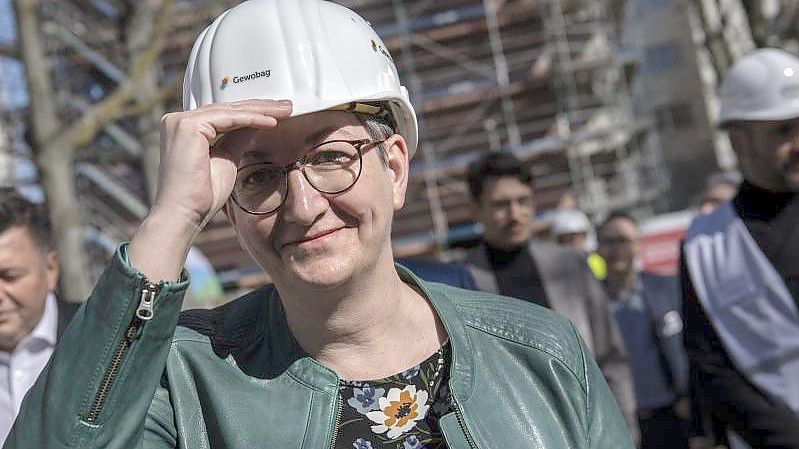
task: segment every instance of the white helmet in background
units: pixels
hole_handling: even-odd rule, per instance
[[[557,211],[552,215],[551,222],[552,226],[551,231],[554,236],[557,237],[569,234],[588,233],[592,230],[590,221],[586,215],[582,211],[575,209],[566,209]]]
[[[734,121],[760,121],[785,120],[799,117],[799,59],[782,50],[770,48],[755,51],[741,58],[727,71],[720,89],[721,110],[720,115],[720,126],[725,126]]]
[[[290,99],[293,103],[292,117],[335,108],[359,111],[371,109],[359,103],[380,102],[388,106],[397,131],[406,140],[411,157],[416,150],[418,139],[417,120],[406,89],[400,82],[396,66],[384,43],[367,21],[351,10],[331,2],[319,0],[248,0],[226,11],[197,37],[191,53],[184,78],[183,99],[184,110],[190,110],[207,104],[252,99]]]

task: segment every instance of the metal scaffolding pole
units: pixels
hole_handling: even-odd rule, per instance
[[[521,136],[516,118],[512,99],[509,90],[510,81],[507,61],[505,57],[497,14],[495,0],[483,0],[487,27],[492,54],[495,67],[496,81],[500,88],[500,100],[509,141],[511,148],[518,148],[521,144]]]
[[[402,49],[402,55],[404,63],[407,68],[404,78],[408,81],[412,98],[420,98],[422,93],[422,81],[416,71],[411,39],[412,32],[409,25],[408,13],[402,0],[392,0],[394,10],[401,33]],[[424,173],[425,189],[430,208],[431,217],[433,224],[433,235],[439,254],[446,255],[443,250],[447,247],[448,221],[439,195],[438,180],[434,170],[428,168]],[[429,168],[435,167],[437,162],[436,151],[425,136],[423,115],[417,111],[420,133],[419,146],[423,150],[424,162]]]

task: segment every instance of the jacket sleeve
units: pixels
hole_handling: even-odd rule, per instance
[[[685,343],[692,369],[698,382],[696,386],[700,401],[704,408],[702,415],[714,422],[721,422],[721,427],[728,426],[754,447],[782,448],[799,447],[799,428],[795,414],[786,406],[767,397],[736,370],[713,326],[701,305],[691,282],[684,259],[681,256],[680,277],[682,282],[684,314],[686,324]]]
[[[680,283],[677,276],[666,276],[643,274],[642,279],[644,283],[644,299],[654,327],[660,351],[661,360],[668,369],[667,373],[674,389],[678,396],[688,397],[690,393],[689,384],[689,372],[687,356],[684,345],[684,326],[685,320],[683,316],[682,297],[680,290]]]
[[[159,390],[160,398],[153,399],[162,374],[188,281],[184,276],[180,282],[160,284],[155,295],[152,319],[145,321],[134,318],[148,281],[127,264],[123,245],[103,274],[87,302],[81,307],[63,335],[50,361],[24,400],[12,431],[3,447],[7,449],[45,448],[50,449],[106,449],[169,448],[167,439],[158,439],[152,430],[145,439],[145,420],[152,403],[155,408],[164,403],[164,392]]]
[[[614,318],[611,313],[606,295],[601,285],[592,274],[586,263],[582,262],[586,295],[590,309],[590,318],[596,361],[603,374],[612,393],[618,403],[630,432],[635,441],[639,441],[639,432],[633,382],[622,337]]]
[[[617,404],[606,380],[598,365],[591,356],[584,344],[582,344],[582,357],[583,361],[588,433],[588,447],[592,449],[630,449],[634,447],[629,430]],[[578,332],[574,329],[575,335],[580,338]]]

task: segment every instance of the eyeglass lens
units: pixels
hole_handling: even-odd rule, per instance
[[[359,150],[350,141],[329,141],[316,146],[294,165],[300,169],[311,186],[322,193],[335,194],[349,189],[358,179],[361,169],[361,158]],[[292,169],[269,163],[255,163],[239,168],[233,191],[233,200],[246,211],[258,214],[270,213],[281,206],[285,200],[288,188],[288,172]]]

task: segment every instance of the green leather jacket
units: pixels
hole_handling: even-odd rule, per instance
[[[288,329],[276,290],[269,288],[260,289],[216,310],[184,313],[178,326],[181,303],[188,281],[153,286],[126,264],[123,247],[104,274],[93,293],[68,328],[51,361],[26,398],[5,449],[128,449],[183,448],[187,449],[330,448],[340,406],[337,375],[303,353]],[[449,336],[453,356],[450,382],[454,411],[439,421],[449,449],[573,448],[633,448],[622,417],[597,366],[585,350],[573,326],[558,314],[517,300],[420,281],[402,267],[397,268],[405,282],[417,285],[435,307]]]

